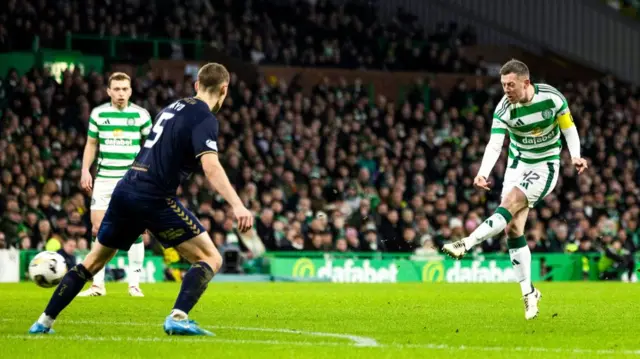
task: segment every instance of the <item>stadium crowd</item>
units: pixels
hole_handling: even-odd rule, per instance
[[[233,76],[226,106],[219,112],[221,158],[241,197],[257,215],[256,231],[244,236],[235,231],[230,210],[197,174],[180,188],[179,199],[197,214],[220,249],[239,248],[247,258],[259,257],[266,251],[379,251],[433,255],[443,243],[468,235],[498,204],[505,154],[492,173],[493,190],[486,194],[471,187],[489,136],[493,109],[501,96],[500,84],[461,83],[450,93],[441,93],[436,82],[418,80],[402,102],[393,103],[381,96],[370,98],[365,84],[321,81],[307,98],[299,88],[281,81],[274,84],[260,78],[253,87]],[[66,31],[131,37],[164,36],[204,40],[246,60],[261,63],[478,73],[477,65],[462,61],[463,45],[474,42],[473,30],[442,26],[435,34],[426,35],[411,17],[401,13],[387,25],[379,24],[370,9],[352,5],[336,7],[323,0],[310,4],[265,6],[253,1],[254,8],[241,8],[242,3],[225,0],[196,0],[189,3],[190,13],[179,6],[170,15],[153,1],[67,2],[9,0],[0,6],[0,47],[4,50],[22,50],[37,34],[42,46],[62,48]],[[46,69],[33,69],[22,77],[12,70],[3,78],[0,88],[0,248],[10,246],[24,249],[61,248],[67,252],[90,247],[89,197],[78,189],[81,159],[91,108],[107,101],[105,86],[107,74],[66,72],[59,84]],[[567,97],[581,137],[584,154],[590,161],[590,170],[578,178],[565,152],[563,166],[556,190],[531,214],[526,238],[533,252],[598,251],[615,243],[619,253],[633,253],[640,245],[639,212],[640,92],[609,77],[588,83],[554,83]],[[150,74],[132,79],[133,100],[154,115],[172,100],[193,94],[193,78],[176,83]],[[477,248],[484,253],[505,251],[504,242],[496,237]],[[152,238],[146,236],[147,249],[160,251]],[[181,47],[171,48],[168,56],[181,57]],[[159,252],[174,258],[177,253]]]
[[[476,36],[472,28],[459,28],[454,24],[438,24],[431,34],[426,33],[416,17],[401,11],[388,23],[378,21],[375,7],[364,2],[352,1],[338,6],[327,0],[267,1],[195,0],[186,1],[92,0],[51,1],[47,0],[9,0],[0,5],[0,51],[20,51],[30,49],[36,35],[41,48],[65,49],[67,32],[101,37],[114,36],[136,39],[153,38],[167,38],[175,40],[199,40],[218,49],[222,49],[232,56],[256,63],[320,67],[336,67],[399,70],[427,70],[441,72],[474,73],[481,70],[477,62],[468,61],[463,55],[464,47],[474,43]],[[194,46],[175,41],[160,44],[160,57],[179,59],[195,57]],[[120,45],[119,61],[138,59],[148,60],[152,49],[139,42]],[[73,47],[89,54],[109,55],[109,46],[96,46],[95,40],[78,40]]]
[[[486,193],[471,188],[488,137],[493,106],[501,96],[500,87],[461,83],[449,96],[427,83],[418,83],[403,103],[395,104],[382,97],[370,98],[361,84],[321,82],[309,98],[282,81],[273,86],[262,79],[252,88],[232,76],[229,99],[219,114],[223,164],[245,203],[257,214],[256,234],[241,237],[234,229],[230,210],[198,174],[182,186],[178,198],[197,214],[220,249],[238,245],[249,258],[267,250],[372,251],[435,253],[444,242],[466,236],[497,206],[505,159],[500,160],[493,173],[494,190]],[[34,69],[23,77],[12,71],[3,81],[4,103],[0,141],[1,195],[0,247],[43,248],[50,239],[64,243],[72,240],[81,250],[89,246],[88,197],[79,191],[80,162],[91,107],[107,101],[104,74],[65,73],[59,85],[46,70]],[[638,223],[640,127],[639,92],[607,78],[587,84],[569,83],[560,86],[568,100],[581,135],[584,155],[590,159],[589,172],[577,178],[565,152],[558,186],[539,208],[531,211],[527,239],[534,252],[593,251],[615,240],[633,253],[640,244]],[[178,84],[148,75],[133,80],[133,101],[147,108],[153,115],[167,102],[192,94],[192,78]],[[485,242],[480,249],[485,252],[505,251],[504,244],[498,238]],[[430,91],[429,103],[423,103],[422,91]],[[154,240],[145,239],[151,250]]]

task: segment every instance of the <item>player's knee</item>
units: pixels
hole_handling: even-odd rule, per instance
[[[506,226],[505,230],[505,234],[506,234],[508,238],[516,238],[522,235],[523,235],[522,231],[516,223],[512,222],[511,222]]]
[[[214,273],[217,273],[222,266],[223,259],[220,254],[212,243],[208,245],[201,247],[194,251],[181,251],[181,255],[191,263],[195,263],[202,262],[206,263],[212,269]]]
[[[214,273],[218,273],[221,267],[223,262],[222,257],[218,251],[214,249],[215,250],[208,253],[206,253],[206,258],[203,259],[212,269]]]

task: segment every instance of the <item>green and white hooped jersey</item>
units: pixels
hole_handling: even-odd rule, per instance
[[[491,133],[509,133],[510,142],[509,147],[509,157],[527,163],[536,163],[559,160],[562,146],[560,137],[561,133],[557,118],[569,111],[566,99],[559,91],[550,85],[542,84],[534,84],[535,93],[531,102],[527,104],[511,104],[505,95],[494,111]]]
[[[151,117],[145,109],[132,103],[122,110],[115,107],[109,102],[93,109],[91,113],[89,121],[88,136],[97,139],[99,145],[97,178],[107,178],[118,179],[122,178],[133,163],[136,156],[140,150],[141,140],[149,135],[152,125]]]

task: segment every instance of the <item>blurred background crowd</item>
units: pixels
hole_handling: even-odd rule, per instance
[[[633,17],[637,20],[640,20],[640,0],[602,0],[608,5],[612,8],[627,16]]]
[[[431,77],[417,78],[402,100],[395,103],[381,95],[371,96],[362,80],[352,82],[323,79],[307,95],[298,84],[259,78],[251,86],[232,74],[229,99],[219,114],[222,163],[244,202],[257,216],[255,231],[244,236],[236,232],[229,208],[199,174],[180,187],[179,200],[196,213],[220,249],[238,248],[245,258],[256,258],[268,251],[402,252],[419,256],[437,254],[441,245],[468,235],[497,207],[506,160],[504,152],[492,174],[492,190],[484,193],[472,187],[490,131],[493,110],[503,94],[499,82],[460,81],[452,91],[442,92]],[[247,10],[241,1],[192,1],[176,8],[158,6],[152,1],[9,1],[0,6],[0,49],[19,50],[38,36],[41,46],[62,47],[66,32],[201,39],[249,62],[273,64],[483,74],[481,63],[470,63],[459,56],[475,37],[473,29],[441,24],[435,33],[426,33],[413,17],[403,13],[388,23],[381,23],[366,6],[335,6],[324,0],[301,2],[302,6],[266,6],[260,1]],[[0,248],[42,249],[49,246],[69,253],[90,247],[89,197],[79,190],[81,160],[91,108],[108,101],[105,86],[109,73],[66,71],[58,83],[46,69],[35,68],[21,76],[14,69],[3,75],[0,86]],[[530,215],[526,238],[533,252],[595,252],[615,245],[618,253],[634,253],[640,245],[639,214],[640,184],[640,90],[608,76],[588,82],[547,81],[566,96],[581,137],[583,155],[589,159],[589,170],[579,178],[563,150],[561,175],[556,188]],[[132,78],[133,101],[154,115],[170,101],[193,94],[193,77],[176,82],[151,72]],[[481,252],[503,252],[507,250],[500,237],[476,247]],[[164,56],[182,58],[184,49],[176,45]],[[152,238],[144,238],[148,249],[169,255],[159,249]]]

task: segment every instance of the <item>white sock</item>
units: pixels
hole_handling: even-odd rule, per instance
[[[179,320],[183,320],[188,319],[188,314],[181,310],[177,309],[173,309],[170,315],[173,319]]]
[[[621,281],[624,282],[629,282],[629,276],[628,272],[623,272],[621,275]]]
[[[105,268],[103,268],[97,273],[93,276],[93,281],[92,285],[104,288],[105,284]]]
[[[42,313],[37,322],[43,325],[48,328],[50,328],[52,327],[54,322],[56,320],[48,316],[44,313]]]
[[[491,238],[503,232],[507,225],[512,220],[512,216],[509,211],[502,207],[499,207],[494,214],[487,219],[466,238],[464,240],[467,250],[489,238]]]
[[[520,283],[522,295],[530,294],[533,290],[531,279],[531,252],[523,235],[521,237],[513,239],[508,239],[509,253],[516,277],[517,281]]]
[[[129,267],[128,278],[128,282],[130,287],[139,287],[141,273],[143,265],[145,250],[144,243],[140,242],[142,243],[133,244],[128,252]]]

